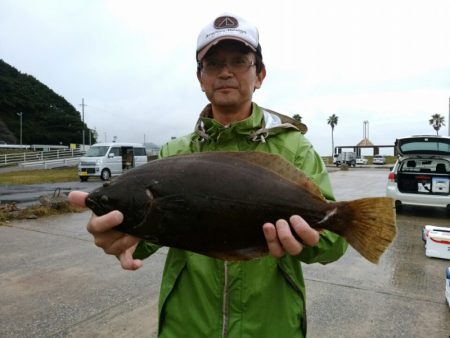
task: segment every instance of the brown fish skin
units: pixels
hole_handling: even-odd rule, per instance
[[[134,169],[89,194],[86,203],[98,216],[113,210],[120,210],[124,215],[124,221],[116,229],[160,245],[174,247],[228,260],[241,260],[259,257],[267,253],[267,246],[261,226],[267,222],[275,222],[279,219],[286,219],[295,214],[301,215],[313,228],[330,230],[342,236],[359,252],[371,262],[376,262],[395,236],[395,212],[391,198],[369,198],[346,202],[329,202],[324,199],[317,186],[291,164],[277,155],[255,152],[206,152],[170,157],[154,161]]]

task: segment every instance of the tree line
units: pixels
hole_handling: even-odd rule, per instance
[[[31,75],[24,74],[0,59],[0,143],[19,143],[22,134],[22,144],[57,144],[68,145],[72,143],[78,144],[82,143],[82,131],[84,127],[88,134],[87,126],[82,122],[80,113],[63,97],[59,95]]]
[[[439,131],[443,125],[444,127],[445,125],[445,117],[440,114],[436,113],[437,114],[432,114],[431,117],[428,122],[433,128],[436,132],[436,135],[439,135]],[[334,129],[337,125],[339,119],[337,115],[333,114],[332,115],[328,117],[327,122],[328,126],[329,124],[331,128],[331,135],[332,149],[331,156],[335,155],[334,154]],[[301,122],[303,118],[298,114],[294,114],[293,118]]]

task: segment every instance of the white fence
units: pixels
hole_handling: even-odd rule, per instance
[[[62,150],[56,150],[46,151],[30,152],[18,153],[4,154],[0,155],[0,167],[5,166],[18,165],[23,167],[28,166],[44,166],[46,169],[48,164],[57,165],[57,164],[64,165],[75,165],[78,161],[79,157],[83,156],[85,152],[79,149],[66,149]]]

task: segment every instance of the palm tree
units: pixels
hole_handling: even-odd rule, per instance
[[[332,151],[331,155],[333,158],[334,152],[334,128],[338,123],[338,116],[337,116],[334,114],[328,118],[327,123],[328,124],[331,126],[332,132]]]
[[[301,116],[298,114],[294,114],[292,118],[295,120],[300,121],[298,122],[302,122],[302,116]]]
[[[443,126],[445,126],[445,122],[444,124],[445,119],[444,116],[439,115],[441,114],[433,114],[431,117],[430,121],[429,119],[429,124],[432,125],[435,130],[437,135],[439,134],[439,129]]]

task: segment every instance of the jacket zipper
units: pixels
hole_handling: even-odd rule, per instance
[[[228,323],[228,292],[228,262],[224,260],[224,280],[223,295],[222,316],[222,338],[227,338],[228,334],[228,327],[227,329]]]

